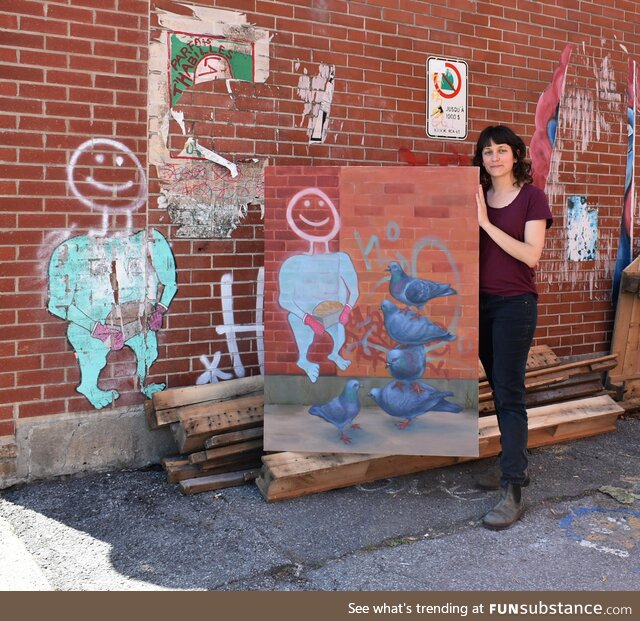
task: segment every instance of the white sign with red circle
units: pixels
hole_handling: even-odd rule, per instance
[[[463,140],[467,137],[468,129],[467,115],[468,107],[468,67],[465,61],[454,60],[435,57],[429,57],[427,61],[427,111],[426,129],[428,137],[455,140]]]

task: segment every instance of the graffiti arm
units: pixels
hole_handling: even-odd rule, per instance
[[[165,238],[153,229],[152,234],[153,239],[148,243],[148,254],[151,264],[157,275],[159,283],[162,285],[162,294],[148,320],[149,329],[156,331],[162,327],[163,317],[172,301],[177,291],[175,260],[169,245]]]
[[[281,307],[304,321],[306,314],[300,307],[296,300],[296,282],[299,277],[299,273],[288,259],[282,266],[279,273],[279,295],[278,302]]]
[[[344,263],[341,267],[341,277],[345,285],[349,295],[341,314],[340,315],[339,320],[344,326],[347,323],[353,307],[356,303],[359,297],[358,276],[352,261],[348,255],[345,255],[344,259]]]

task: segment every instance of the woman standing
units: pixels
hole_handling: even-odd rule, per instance
[[[525,158],[526,146],[522,139],[505,125],[486,127],[480,134],[473,163],[480,167],[480,187],[476,198],[480,230],[480,288],[479,355],[492,390],[501,437],[500,476],[501,501],[483,517],[483,525],[492,529],[508,528],[520,518],[524,511],[521,488],[528,484],[527,457],[528,426],[525,397],[525,375],[527,359],[537,322],[537,294],[534,270],[542,253],[546,229],[551,226],[552,216],[544,191],[532,185],[531,166]]]

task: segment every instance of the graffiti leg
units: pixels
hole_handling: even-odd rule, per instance
[[[142,393],[149,398],[155,393],[163,390],[167,386],[163,383],[153,383],[145,386],[146,377],[149,369],[158,357],[157,338],[156,333],[152,331],[148,331],[136,335],[129,339],[125,344],[133,350],[136,356],[137,362],[136,374],[140,382],[140,389]]]
[[[76,351],[81,375],[81,381],[76,390],[87,398],[96,409],[100,409],[110,404],[120,396],[116,390],[103,390],[98,387],[98,378],[107,363],[107,356],[110,350],[104,343],[90,336],[88,332],[75,324],[70,324],[68,330],[68,338]]]
[[[328,359],[333,361],[340,370],[344,370],[350,366],[351,362],[340,356],[339,352],[344,344],[346,339],[345,328],[340,322],[327,328],[327,331],[331,337],[334,343],[334,346],[331,353],[327,357]]]

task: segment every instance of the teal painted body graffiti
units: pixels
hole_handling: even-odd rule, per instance
[[[109,352],[127,346],[135,353],[137,364],[136,374],[139,380],[141,391],[148,397],[165,388],[164,384],[144,385],[149,369],[158,357],[157,332],[162,326],[163,317],[177,291],[175,259],[167,241],[159,232],[153,230],[149,233],[143,231],[127,237],[93,237],[86,235],[71,238],[56,248],[49,262],[49,312],[69,322],[67,336],[76,353],[81,373],[81,381],[77,388],[97,409],[103,408],[120,396],[116,390],[100,390],[98,383],[100,373],[106,365]]]

